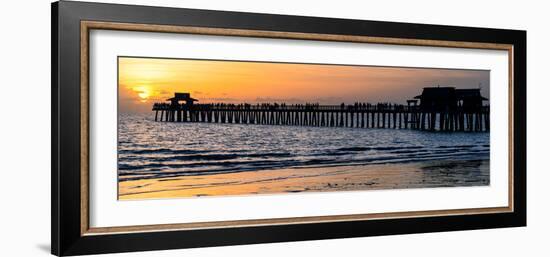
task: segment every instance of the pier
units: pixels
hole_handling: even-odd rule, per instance
[[[333,105],[321,105],[314,103],[301,104],[267,103],[252,104],[244,103],[239,104],[223,103],[196,104],[197,99],[191,98],[189,93],[177,93],[165,103],[154,103],[152,110],[155,114],[154,121],[165,122],[193,122],[239,124],[333,127],[364,128],[408,129],[417,130],[454,132],[454,131],[477,132],[490,131],[490,106],[481,104],[488,99],[481,96],[478,89],[457,89],[450,87],[430,87],[423,90],[422,94],[407,101],[407,105],[387,103],[361,103]]]

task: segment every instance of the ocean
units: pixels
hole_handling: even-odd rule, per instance
[[[484,161],[488,163],[490,150],[489,133],[485,132],[431,132],[401,129],[380,129],[285,126],[207,123],[184,123],[154,122],[154,115],[138,114],[120,114],[118,128],[118,166],[119,182],[152,179],[161,179],[191,176],[209,176],[223,174],[250,172],[260,174],[265,171],[283,169],[317,168],[347,166],[392,165],[408,163],[425,163],[435,161]],[[489,183],[488,165],[484,165],[478,173],[466,172],[461,181],[477,181],[476,185]],[[439,180],[438,185],[453,186],[453,179],[449,182]],[[447,167],[445,172],[452,172],[453,167]],[[448,176],[435,176],[440,178],[448,180]]]

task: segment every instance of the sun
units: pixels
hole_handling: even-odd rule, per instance
[[[135,87],[131,89],[136,92],[138,96],[140,101],[142,102],[146,102],[151,95],[151,92],[149,87],[145,86],[137,86],[139,87]]]
[[[142,99],[140,100],[146,100],[148,99],[150,95],[149,92],[144,91],[139,93],[138,92],[138,96]]]

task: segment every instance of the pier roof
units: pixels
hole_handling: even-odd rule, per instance
[[[433,99],[449,97],[456,97],[457,100],[469,99],[473,99],[475,98],[485,100],[489,100],[481,95],[480,89],[476,88],[470,89],[457,89],[453,87],[424,87],[421,95],[414,96],[414,99],[418,99],[427,98]]]
[[[422,97],[431,98],[436,98],[447,97],[454,94],[455,92],[455,88],[453,87],[424,87],[421,95],[418,95],[413,98],[417,99],[421,99]]]
[[[198,101],[198,100],[191,97],[190,98],[190,93],[175,93],[175,96],[171,98],[167,99],[167,101]]]
[[[480,98],[483,100],[488,100],[488,99],[482,96],[481,97],[480,89],[456,89],[456,95],[457,99],[472,98]]]

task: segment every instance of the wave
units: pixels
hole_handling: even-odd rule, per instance
[[[119,154],[161,154],[165,153],[172,154],[195,154],[211,152],[210,150],[176,150],[164,148],[158,148],[156,149],[131,149],[133,150],[125,149],[120,149],[118,150]]]
[[[118,137],[118,171],[121,179],[132,179],[211,174],[276,169],[311,167],[323,167],[343,165],[363,165],[421,161],[440,159],[489,159],[489,133],[430,133],[407,130],[377,129],[342,129],[338,130],[312,127],[260,126],[248,126],[216,124],[188,123],[184,124],[156,123],[137,116],[122,117]]]
[[[211,154],[200,156],[195,155],[185,156],[143,157],[140,162],[134,162],[126,163],[123,157],[118,164],[119,174],[125,176],[125,180],[132,179],[166,177],[188,175],[201,175],[258,170],[304,167],[317,167],[341,165],[356,165],[379,164],[433,160],[450,158],[455,159],[479,159],[488,158],[489,149],[472,149],[465,151],[448,150],[451,148],[440,148],[445,150],[434,151],[424,150],[420,151],[402,150],[397,155],[390,151],[385,154],[371,155],[364,155],[350,154],[346,155],[314,154],[307,156],[301,156],[284,153],[224,154]],[[388,146],[383,149],[394,149]],[[347,158],[339,158],[343,155]]]
[[[386,146],[384,147],[349,147],[339,148],[336,150],[343,151],[362,151],[377,150],[381,151],[388,150],[409,149],[419,149],[424,147],[422,146]]]

